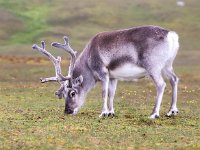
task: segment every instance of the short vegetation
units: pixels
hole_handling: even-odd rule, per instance
[[[0,149],[130,149],[200,149],[200,78],[200,48],[199,40],[200,38],[200,4],[199,0],[194,0],[186,1],[185,7],[178,7],[175,0],[162,1],[158,0],[151,0],[147,1],[143,0],[109,0],[105,1],[91,0],[62,0],[58,1],[48,0],[19,0],[15,1],[11,0],[0,0],[0,102]],[[101,119],[98,117],[101,111],[102,105],[100,83],[90,92],[84,106],[76,116],[64,116],[64,101],[57,99],[53,92],[60,86],[54,83],[41,84],[38,78],[54,75],[54,69],[52,64],[46,59],[41,56],[31,48],[33,43],[40,43],[41,40],[45,40],[49,44],[53,41],[62,41],[63,35],[68,35],[73,48],[80,52],[92,36],[99,32],[124,28],[148,24],[157,25],[174,30],[179,34],[181,47],[174,65],[176,72],[180,79],[178,95],[178,106],[180,113],[175,117],[169,118],[164,116],[169,109],[171,94],[171,89],[168,82],[163,100],[160,118],[155,120],[149,120],[148,117],[152,110],[154,104],[155,88],[151,81],[147,80],[143,80],[136,82],[120,82],[116,93],[115,100],[116,117],[112,118]],[[68,63],[66,54],[61,51],[55,49],[50,51],[55,55],[62,55],[64,61],[62,65],[66,73]]]

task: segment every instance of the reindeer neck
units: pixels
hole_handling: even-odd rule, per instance
[[[75,64],[73,71],[72,78],[74,79],[80,76],[81,74],[83,77],[83,82],[82,86],[86,93],[92,88],[94,87],[96,82],[94,77],[89,67],[88,68],[87,60],[88,60],[86,56],[87,56],[87,52],[85,51],[83,51],[79,56],[76,61]]]

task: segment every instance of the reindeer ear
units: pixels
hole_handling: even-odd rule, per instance
[[[81,74],[80,76],[76,78],[74,82],[75,84],[75,86],[80,86],[82,84],[83,80],[83,76]]]
[[[64,86],[62,84],[61,86],[55,93],[55,95],[57,95],[59,99],[62,99],[63,95],[63,93],[62,93],[64,89]]]

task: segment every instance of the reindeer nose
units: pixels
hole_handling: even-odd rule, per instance
[[[68,108],[69,109],[66,109],[64,113],[67,114],[72,114],[74,111]]]

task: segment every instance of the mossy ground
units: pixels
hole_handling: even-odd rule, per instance
[[[46,0],[20,0],[16,1],[10,0],[0,0],[0,70],[0,149],[115,149],[200,149],[200,64],[200,53],[199,49],[200,29],[199,11],[200,5],[199,0],[194,0],[186,1],[186,7],[177,7],[175,0],[162,1],[158,0],[151,0],[147,1],[141,0],[109,0],[105,1],[93,0],[86,0],[82,1],[78,0],[69,1],[63,0],[58,1]],[[98,117],[101,111],[102,105],[100,83],[89,93],[84,106],[76,116],[66,116],[63,114],[64,106],[64,100],[60,100],[55,97],[54,93],[59,86],[54,83],[44,84],[39,83],[39,78],[54,75],[53,65],[30,48],[33,43],[38,43],[42,40],[46,40],[48,51],[50,48],[50,42],[62,40],[63,35],[69,35],[71,46],[80,52],[89,39],[98,32],[124,28],[141,25],[150,24],[158,25],[175,30],[179,34],[181,47],[174,64],[176,72],[180,79],[178,94],[178,107],[180,112],[177,117],[168,118],[164,116],[169,109],[171,96],[171,89],[168,81],[161,109],[160,119],[152,120],[147,119],[154,105],[155,94],[155,89],[153,83],[148,80],[143,80],[136,82],[119,82],[115,99],[115,107],[116,117],[112,118],[101,119]],[[50,50],[53,54],[65,56],[61,51]],[[62,66],[64,67],[63,72],[66,72],[68,61],[63,61]]]
[[[60,86],[55,83],[43,84],[38,82],[39,77],[54,74],[53,67],[51,69],[51,64],[42,59],[35,60],[30,58],[23,62],[18,62],[16,57],[12,62],[7,58],[1,58],[1,68],[7,76],[1,74],[0,95],[0,149],[91,149],[200,149],[200,113],[199,104],[200,90],[199,86],[200,78],[200,72],[197,68],[193,68],[191,72],[190,68],[176,66],[176,71],[181,79],[178,94],[178,106],[180,113],[175,117],[169,118],[164,115],[169,109],[171,93],[171,86],[167,84],[161,110],[161,114],[159,119],[153,120],[148,119],[148,116],[151,112],[154,104],[155,92],[155,88],[151,81],[147,80],[143,80],[136,82],[119,82],[115,99],[115,107],[116,117],[112,118],[101,119],[98,117],[101,111],[102,105],[100,84],[97,84],[96,88],[89,93],[84,106],[76,116],[63,115],[64,105],[64,100],[57,99],[54,95],[55,90]]]

